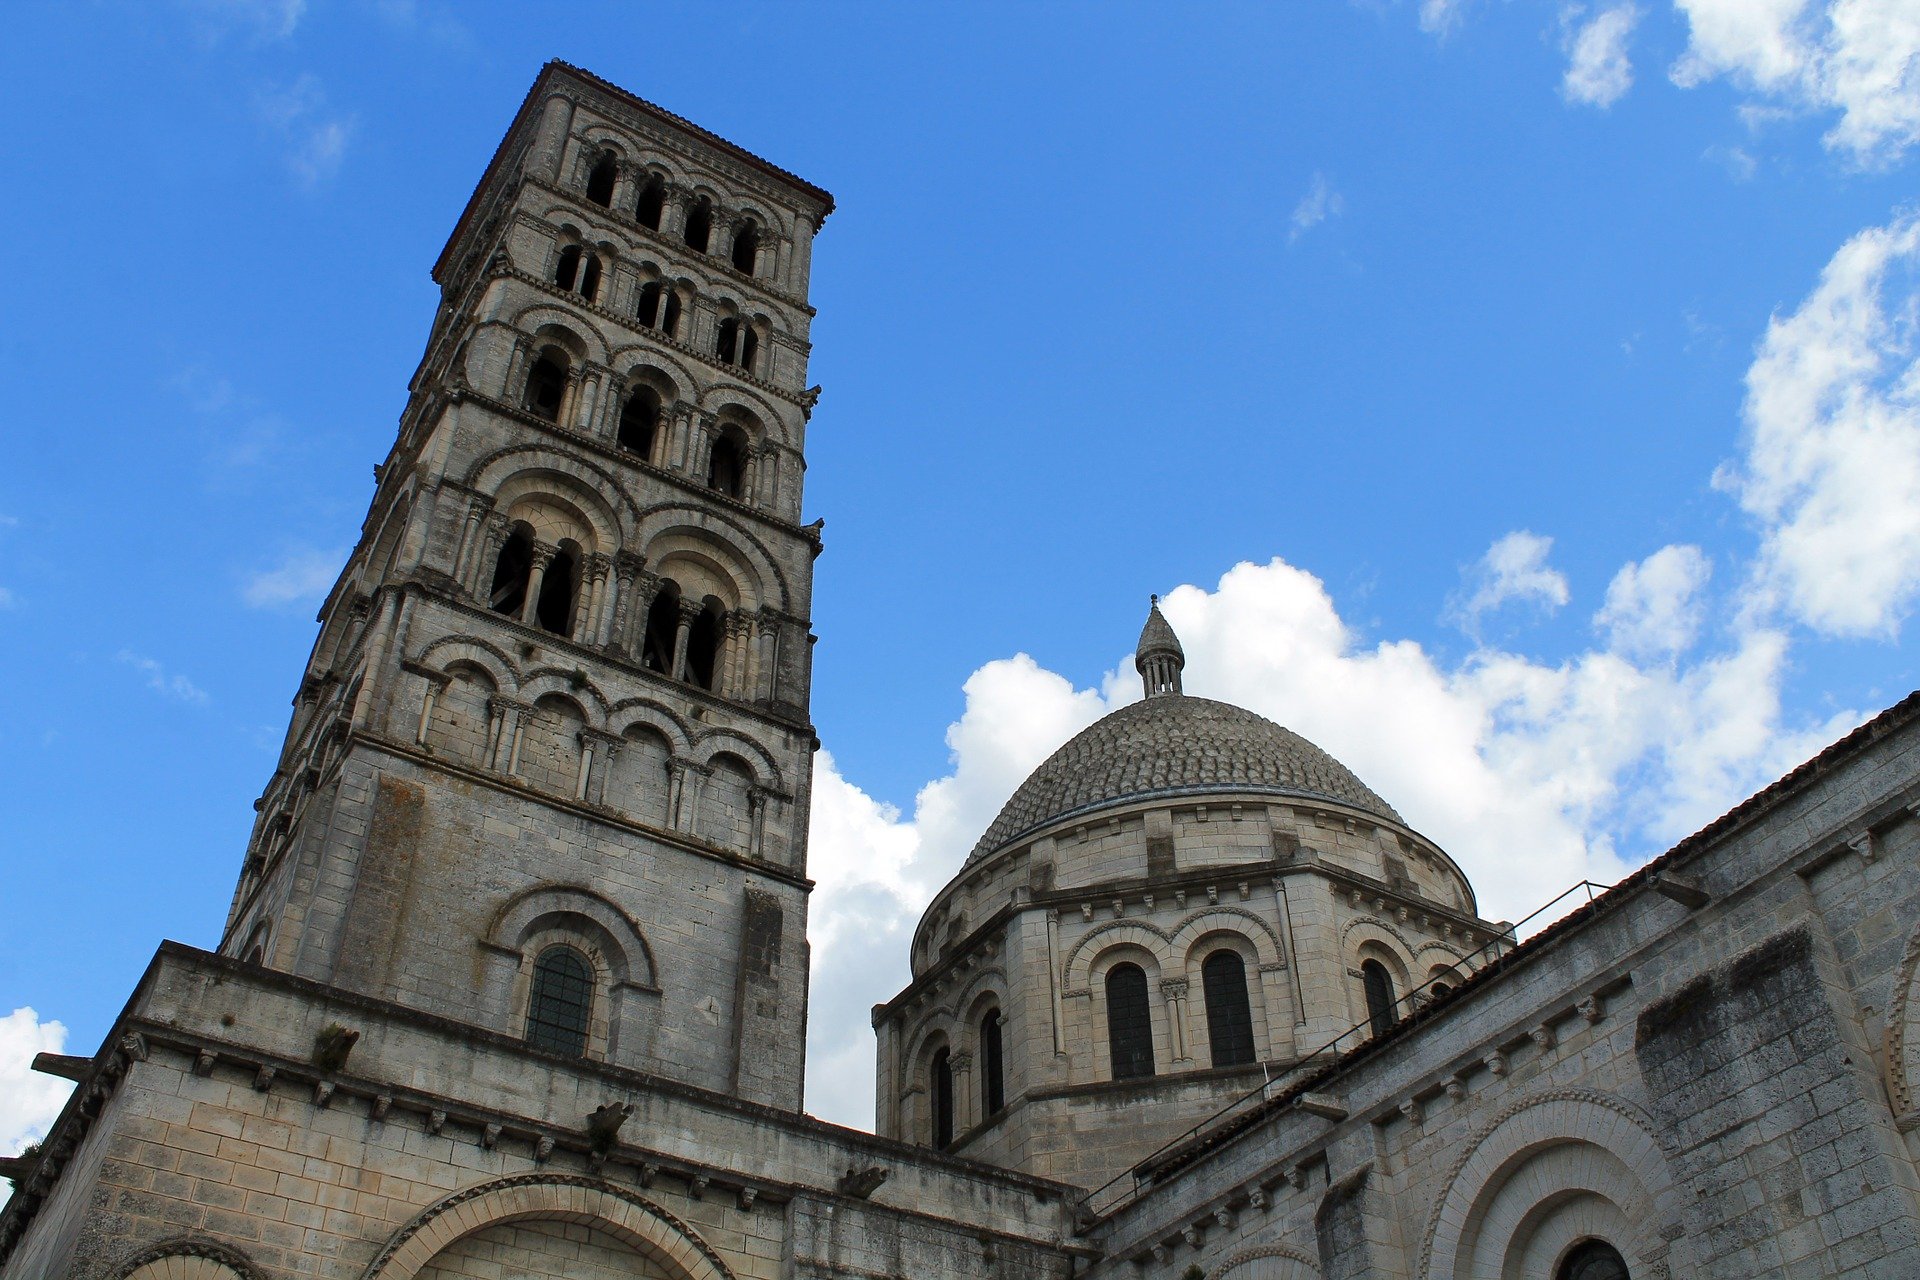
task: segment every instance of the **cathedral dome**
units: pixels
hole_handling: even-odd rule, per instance
[[[1346,805],[1397,823],[1400,816],[1346,767],[1303,737],[1253,712],[1209,699],[1172,693],[1149,697],[1108,714],[1053,753],[1015,792],[972,851],[971,862],[1040,827],[1068,817],[1138,800],[1215,793],[1260,793],[1318,799]]]

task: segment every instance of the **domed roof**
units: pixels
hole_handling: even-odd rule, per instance
[[[1203,698],[1171,694],[1149,697],[1110,713],[1060,747],[1018,788],[968,856],[970,862],[1035,829],[1066,817],[1136,800],[1213,793],[1261,793],[1322,799],[1353,807],[1398,823],[1399,815],[1341,763],[1297,734],[1246,709]]]

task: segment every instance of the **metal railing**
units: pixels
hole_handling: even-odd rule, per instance
[[[1385,1032],[1384,1026],[1377,1032],[1371,1016],[1336,1035],[1277,1076],[1269,1075],[1261,1085],[1229,1102],[1092,1192],[1082,1202],[1083,1212],[1099,1218],[1117,1211],[1155,1184],[1191,1162],[1185,1149],[1239,1116],[1250,1116],[1267,1102],[1281,1098]],[[1432,974],[1393,1003],[1391,1025],[1395,1026],[1430,1003],[1445,996],[1480,969],[1520,943],[1526,927],[1574,895],[1585,893],[1585,905],[1613,887],[1583,879],[1518,921],[1493,934],[1487,942],[1448,966],[1445,974]],[[1541,922],[1542,929],[1561,917]]]

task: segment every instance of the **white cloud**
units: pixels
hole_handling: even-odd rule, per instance
[[[338,576],[347,556],[347,551],[296,548],[285,554],[275,566],[250,573],[242,589],[242,598],[247,605],[256,608],[277,608],[317,601],[324,597]]]
[[[1758,160],[1743,147],[1735,146],[1725,147],[1716,145],[1708,148],[1703,152],[1703,158],[1722,168],[1733,181],[1743,183],[1752,180],[1758,169]]]
[[[230,32],[239,31],[263,40],[285,40],[294,33],[306,11],[306,0],[185,0],[185,7],[197,20],[203,37],[211,40]]]
[[[1626,3],[1603,8],[1575,29],[1573,23],[1582,10],[1575,6],[1563,11],[1563,24],[1568,30],[1563,46],[1570,60],[1562,82],[1561,92],[1567,101],[1607,109],[1627,93],[1632,83],[1632,68],[1627,45],[1642,12],[1633,4]]]
[[[1604,605],[1594,621],[1607,635],[1610,649],[1630,656],[1656,659],[1676,657],[1692,646],[1702,622],[1702,607],[1699,595],[1711,575],[1711,561],[1697,546],[1677,545],[1665,547],[1644,560],[1621,567],[1607,589]]]
[[[1759,523],[1762,535],[1754,609],[1776,610],[1821,632],[1837,635],[1892,635],[1920,595],[1920,213],[1908,212],[1887,225],[1859,232],[1836,253],[1798,310],[1772,319],[1747,378],[1745,452],[1716,478]]]
[[[257,94],[255,106],[258,116],[285,148],[284,160],[302,186],[311,189],[323,184],[338,171],[354,126],[354,119],[330,111],[323,87],[313,74],[304,74],[288,84],[268,87]]]
[[[1649,663],[1608,646],[1554,665],[1488,648],[1448,667],[1413,641],[1365,642],[1343,619],[1319,579],[1278,559],[1235,567],[1210,591],[1182,585],[1161,601],[1187,652],[1186,690],[1249,707],[1305,735],[1350,767],[1463,864],[1492,918],[1519,918],[1581,878],[1611,883],[1629,868],[1613,842],[1627,838],[1635,858],[1683,835],[1807,755],[1858,719],[1848,712],[1815,726],[1784,726],[1777,693],[1788,646],[1778,632],[1745,629],[1689,668],[1671,661],[1671,646]],[[910,817],[878,803],[843,778],[830,754],[817,761],[812,826],[814,1000],[807,1102],[816,1113],[844,1123],[871,1125],[873,1091],[867,1010],[905,985],[907,944],[924,903],[951,877],[1009,794],[1046,755],[1087,723],[1140,693],[1130,661],[1119,661],[1095,690],[1081,689],[1023,656],[983,665],[967,683],[965,713],[947,732],[952,769],[920,790]],[[1614,599],[1614,637],[1644,643],[1674,639],[1705,576],[1692,548],[1669,548],[1639,564]]]
[[[1485,615],[1513,602],[1531,603],[1550,613],[1565,605],[1571,597],[1566,577],[1546,563],[1554,540],[1522,530],[1508,533],[1496,541],[1466,575],[1471,592],[1450,604],[1449,617],[1471,634]]]
[[[209,696],[185,676],[177,673],[168,673],[159,661],[122,649],[116,656],[116,661],[132,668],[145,676],[149,688],[165,696],[193,704],[206,704]]]
[[[1867,166],[1895,161],[1920,138],[1920,8],[1910,0],[1674,0],[1690,24],[1689,44],[1670,72],[1675,83],[1688,88],[1720,77],[1763,99],[1748,116],[1750,124],[1778,111],[1836,111],[1841,116],[1824,137],[1828,146]]]
[[[1309,230],[1331,217],[1340,215],[1344,209],[1344,197],[1332,188],[1324,174],[1316,172],[1307,192],[1296,205],[1291,216],[1289,243],[1295,242]]]
[[[32,1007],[20,1007],[0,1020],[0,1155],[17,1155],[30,1143],[42,1140],[72,1090],[71,1082],[31,1071],[32,1058],[39,1052],[63,1052],[68,1029],[59,1021],[42,1021]]]
[[[14,592],[4,586],[0,586],[0,609],[11,609],[17,604],[17,598]]]
[[[1419,23],[1423,31],[1443,37],[1457,29],[1463,20],[1468,0],[1421,0],[1419,7]]]

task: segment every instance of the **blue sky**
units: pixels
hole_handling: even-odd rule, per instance
[[[1134,688],[1124,660],[1154,590],[1189,643],[1189,688],[1252,705],[1330,748],[1469,868],[1491,916],[1516,916],[1582,875],[1611,880],[1919,682],[1903,636],[1920,586],[1920,232],[1914,219],[1920,19],[1909,0],[1757,5],[1740,0],[1311,0],[1285,5],[437,5],[424,0],[159,0],[22,7],[0,52],[0,99],[9,109],[0,356],[16,396],[0,490],[0,765],[7,821],[0,1086],[0,1149],[24,1142],[51,1104],[19,1075],[34,1045],[91,1052],[162,936],[212,944],[313,631],[313,608],[354,538],[436,303],[427,270],[541,61],[573,60],[822,184],[840,201],[818,242],[808,516],[825,516],[814,709],[823,742],[815,848],[814,1110],[865,1123],[872,1081],[865,1009],[904,979],[905,930],[1027,769]]]

